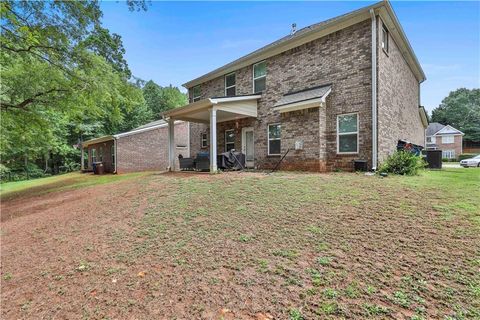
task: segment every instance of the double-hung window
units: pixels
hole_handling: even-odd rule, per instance
[[[384,27],[382,29],[382,38],[381,45],[383,50],[387,53],[389,52],[389,34],[388,30]]]
[[[225,151],[227,152],[233,149],[235,149],[235,132],[232,128],[231,130],[226,130],[225,133]]]
[[[225,96],[235,96],[236,94],[236,74],[234,73],[232,73],[225,76]]]
[[[205,131],[204,133],[201,133],[201,148],[205,148],[208,147],[208,135]]]
[[[353,154],[358,153],[358,140],[359,136],[358,125],[358,113],[353,113],[351,114],[337,115],[337,153],[342,154]]]
[[[266,61],[262,61],[253,65],[253,93],[259,93],[265,90],[266,88]]]
[[[442,136],[442,143],[445,144],[450,144],[454,143],[454,136]]]
[[[193,102],[195,102],[201,99],[201,89],[199,85],[194,87],[193,86],[192,93],[192,98]]]
[[[281,124],[270,124],[268,127],[268,155],[280,155],[281,153]]]
[[[91,149],[91,159],[92,163],[96,162],[97,158],[96,160],[96,149],[92,148],[94,149]]]

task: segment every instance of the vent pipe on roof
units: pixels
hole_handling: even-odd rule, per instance
[[[291,30],[291,35],[294,35],[296,32],[296,25],[297,27],[296,23],[294,23],[290,26],[292,27]]]

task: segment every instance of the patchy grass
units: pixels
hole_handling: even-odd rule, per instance
[[[90,173],[83,174],[76,172],[75,173],[71,173],[36,179],[4,183],[0,184],[0,197],[4,200],[22,196],[29,196],[40,195],[52,192],[58,192],[111,183],[112,183],[147,175],[150,173],[133,173],[117,175],[110,174],[100,175],[94,175]]]
[[[55,182],[16,191],[18,196],[2,198],[2,213],[10,217],[1,224],[2,256],[2,318],[109,318],[306,319],[327,318],[474,319],[480,317],[480,250],[479,215],[480,169],[449,169],[428,172],[416,177],[373,177],[349,173],[318,174],[280,173],[266,175],[258,173],[200,174],[145,174],[96,177],[89,175],[73,176],[61,183]],[[46,288],[36,295],[31,288]]]

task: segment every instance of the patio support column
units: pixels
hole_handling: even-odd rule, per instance
[[[81,171],[84,171],[85,167],[84,169],[84,148],[82,144],[80,145],[81,155]]]
[[[209,110],[210,112],[210,172],[214,174],[217,170],[217,126],[216,128],[217,121],[216,116],[217,118],[217,111],[215,107],[213,107]]]
[[[169,164],[168,171],[175,171],[175,151],[174,124],[174,119],[170,118],[169,117],[168,124],[168,132],[169,146],[168,150],[169,160]]]

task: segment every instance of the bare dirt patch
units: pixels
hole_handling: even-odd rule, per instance
[[[154,174],[120,182],[3,201],[1,230],[2,250],[2,318],[27,318],[216,319],[253,319],[380,318],[411,319],[475,318],[479,311],[480,238],[477,226],[463,214],[445,216],[440,210],[444,205],[441,190],[421,189],[402,183],[401,178],[381,179],[352,174],[313,175],[283,173],[272,175],[256,173],[206,175],[184,174]]]

